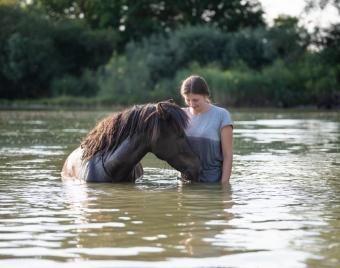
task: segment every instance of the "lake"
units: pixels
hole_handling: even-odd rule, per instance
[[[62,166],[68,154],[78,146],[80,141],[99,120],[116,111],[102,110],[0,110],[0,267],[57,267],[216,267],[340,267],[340,111],[296,110],[230,110],[234,124],[234,160],[232,177],[230,185],[197,183],[181,185],[176,182],[176,171],[149,153],[142,161],[145,171],[143,179],[134,184],[76,184],[62,183],[60,174]]]

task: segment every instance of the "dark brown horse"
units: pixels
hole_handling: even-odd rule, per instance
[[[148,104],[135,106],[122,112],[106,118],[100,122],[96,126],[81,143],[80,147],[71,153],[64,164],[62,171],[62,181],[75,180],[79,180],[83,182],[133,182],[143,175],[143,169],[140,163],[141,159],[149,152],[151,152],[160,159],[165,161],[175,169],[182,173],[185,179],[192,181],[198,180],[199,173],[201,168],[198,157],[190,148],[184,131],[188,124],[188,118],[181,108],[175,104],[170,102],[161,102],[157,104]]]

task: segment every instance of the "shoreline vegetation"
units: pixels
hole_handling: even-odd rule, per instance
[[[101,110],[106,109],[123,110],[131,105],[120,105],[112,103],[102,102],[96,98],[90,98],[67,96],[61,96],[56,98],[42,99],[18,100],[8,100],[0,99],[0,110],[8,110],[25,109],[29,110],[31,109],[44,110],[48,110],[61,109],[73,109],[77,110],[88,109],[88,108]]]
[[[331,25],[323,29],[315,27],[311,32],[301,25],[298,18],[282,15],[275,18],[273,26],[266,25],[263,16],[264,12],[259,2],[246,0],[220,1],[211,0],[193,1],[162,1],[159,7],[152,0],[115,2],[113,6],[110,1],[85,1],[90,5],[83,9],[82,1],[40,0],[29,1],[10,0],[0,3],[0,107],[45,106],[68,106],[72,107],[119,106],[125,107],[133,105],[174,99],[176,103],[181,104],[180,87],[182,80],[191,75],[198,75],[205,78],[211,91],[211,99],[217,106],[237,108],[286,108],[309,107],[324,109],[340,109],[340,23]]]
[[[145,104],[147,103],[137,103],[133,104],[121,105],[102,100],[98,98],[82,98],[70,96],[61,96],[57,98],[42,99],[20,100],[8,100],[0,99],[0,110],[53,110],[57,109],[76,110],[81,110],[90,108],[94,110],[104,110],[111,109],[119,111],[126,109],[134,105]],[[213,102],[218,106],[220,106],[230,110],[253,110],[257,111],[266,110],[303,110],[307,111],[309,110],[314,111],[318,110],[323,111],[327,110],[340,111],[340,105],[328,107],[330,106],[305,105],[298,105],[294,107],[285,108],[272,106],[244,106],[240,107],[220,105],[218,102]],[[176,102],[179,106],[183,107],[185,106],[183,102]],[[159,100],[164,102],[165,100]]]

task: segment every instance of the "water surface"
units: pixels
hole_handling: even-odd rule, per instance
[[[176,172],[165,163],[150,155],[143,159],[145,174],[142,180],[134,184],[70,184],[61,182],[60,171],[67,156],[98,120],[114,111],[6,111],[2,110],[0,117],[0,267],[7,267],[174,267],[340,267],[340,111],[323,111],[277,110],[269,111],[231,110],[235,126],[234,133],[234,160],[233,173],[230,185],[214,184],[197,184],[179,185],[176,180]]]

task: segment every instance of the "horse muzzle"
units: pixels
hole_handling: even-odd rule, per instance
[[[184,182],[200,182],[200,178],[199,174],[201,173],[194,174],[188,170],[183,173],[179,173],[178,175],[178,179],[182,180]]]

